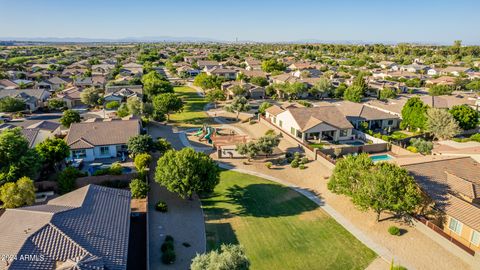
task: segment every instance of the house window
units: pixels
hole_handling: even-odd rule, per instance
[[[283,124],[282,120],[279,120],[279,125],[281,128]]]
[[[348,130],[344,129],[346,130],[340,130],[340,137],[344,137],[348,136]]]
[[[457,234],[460,235],[462,230],[462,223],[457,220],[454,218],[450,218],[449,229],[453,231]]]
[[[276,117],[273,117],[273,123],[276,123]]]
[[[296,131],[295,128],[291,127],[291,130],[290,131],[292,135],[296,135]]]
[[[80,150],[73,150],[72,153],[73,158],[76,159],[86,158],[86,150],[84,149]]]
[[[393,125],[393,120],[388,120],[388,124],[389,126]]]
[[[107,146],[101,146],[100,149],[100,155],[108,155],[110,154],[109,147]]]
[[[471,243],[477,246],[480,246],[480,233],[477,231],[473,230],[472,232],[471,239]]]

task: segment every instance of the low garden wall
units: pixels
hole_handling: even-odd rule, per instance
[[[389,151],[389,144],[387,143],[380,143],[376,144],[365,145],[357,146],[353,146],[343,147],[339,148],[341,149],[340,156],[349,154],[360,153],[380,153]],[[328,148],[330,149],[320,149],[321,152],[326,155],[335,156],[335,153],[333,148]]]

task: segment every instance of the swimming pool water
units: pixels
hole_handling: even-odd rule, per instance
[[[384,155],[380,155],[370,156],[370,158],[373,162],[386,161],[393,159],[393,157],[387,154],[382,154]]]

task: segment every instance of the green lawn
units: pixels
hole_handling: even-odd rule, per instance
[[[210,250],[219,247],[221,243],[239,243],[243,245],[251,262],[251,269],[364,269],[377,255],[361,243],[315,204],[305,197],[287,187],[253,176],[230,171],[222,171],[221,176],[221,181],[211,196],[202,198],[202,203],[206,217],[207,243]]]
[[[210,121],[207,114],[203,110],[204,106],[209,103],[203,98],[198,96],[196,90],[192,88],[185,86],[181,86],[179,87],[174,87],[174,91],[182,98],[185,103],[184,108],[182,112],[170,115],[170,119],[173,123],[181,125],[192,126],[198,126]]]

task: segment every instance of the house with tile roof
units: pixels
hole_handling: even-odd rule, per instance
[[[469,157],[455,157],[417,163],[414,161],[409,164],[405,164],[402,166],[411,173],[425,194],[426,194],[433,200],[434,204],[433,209],[438,211],[439,215],[433,217],[432,222],[441,228],[448,235],[474,251],[480,252],[480,164]]]
[[[266,109],[266,116],[272,123],[291,135],[301,142],[326,140],[327,141],[337,142],[343,140],[349,140],[353,138],[352,131],[354,127],[340,111],[336,106],[303,107],[295,105],[291,105],[287,107],[282,107],[274,105]]]
[[[130,204],[131,196],[130,191],[93,185],[88,185],[49,201],[45,204],[6,210],[0,217],[0,251],[7,256],[0,261],[0,269],[14,270],[19,269],[102,269],[123,270],[127,268],[129,234],[130,224]]]
[[[140,134],[141,126],[139,119],[131,119],[121,120],[109,119],[105,120],[93,118],[84,122],[78,123],[73,123],[70,127],[66,140],[67,144],[70,148],[70,157],[76,159],[82,159],[88,162],[104,158],[113,158],[127,152],[127,143],[130,138]]]

